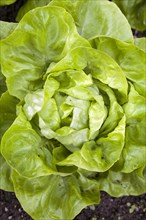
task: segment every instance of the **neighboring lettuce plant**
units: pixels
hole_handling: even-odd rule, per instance
[[[69,1],[52,0],[49,5],[31,10],[25,15],[17,26],[10,26],[10,33],[7,29],[6,34],[1,37],[1,66],[2,76],[1,82],[4,86],[1,92],[2,94],[0,101],[1,149],[0,161],[1,165],[0,173],[1,183],[0,187],[4,190],[14,191],[25,211],[34,219],[73,219],[85,206],[100,203],[100,191],[105,191],[111,195],[117,197],[125,195],[139,195],[146,192],[145,183],[145,168],[146,162],[145,157],[146,147],[145,132],[146,108],[145,63],[144,40],[134,41],[130,26],[124,16],[115,4],[108,1]]]
[[[144,0],[113,0],[118,6],[125,15],[127,18],[132,28],[137,30],[142,31],[146,30],[146,1]]]

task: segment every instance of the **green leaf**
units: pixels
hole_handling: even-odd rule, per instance
[[[18,102],[18,100],[14,97],[8,94],[10,93],[6,92],[0,97],[0,140],[1,138],[5,132],[10,126],[12,124],[16,117],[16,106]]]
[[[146,99],[142,96],[137,93],[131,83],[130,89],[129,96],[128,104],[127,102],[123,107],[126,115],[127,126],[126,127],[126,132],[125,137],[126,135],[125,146],[123,151],[124,165],[122,171],[128,173],[146,164],[145,151],[146,153],[146,141],[145,137],[146,125]]]
[[[7,191],[13,192],[14,191],[13,184],[11,177],[11,169],[9,165],[8,165],[6,161],[1,154],[0,152],[0,189]]]
[[[105,106],[104,107],[104,102],[101,96],[99,96],[98,102],[97,100],[93,102],[92,101],[89,109],[89,125],[90,133],[89,138],[92,139],[93,139],[98,135],[100,127],[101,127],[104,121],[107,116],[107,112]]]
[[[43,90],[38,90],[34,92],[32,92],[27,94],[24,99],[25,103],[23,106],[23,110],[28,120],[31,120],[37,112],[41,110],[43,103],[44,93],[43,95]]]
[[[60,126],[60,117],[57,106],[55,99],[52,98],[50,99],[45,103],[44,104],[39,114],[39,115],[41,119],[40,123],[47,123],[48,127],[51,129],[55,130],[59,128]]]
[[[114,3],[108,1],[98,0],[94,1],[90,0],[79,0],[81,1],[75,0],[66,0],[68,1],[52,0],[49,5],[54,6],[64,7],[73,17],[75,21],[77,28],[78,31],[80,35],[89,40],[96,38],[97,36],[101,36],[103,35],[108,36],[124,41],[133,43],[133,38],[131,29],[129,24],[125,17]]]
[[[141,168],[129,173],[125,173],[112,171],[110,170],[102,174],[99,174],[98,178],[96,179],[99,183],[100,190],[105,191],[112,196],[117,197],[128,195],[134,195],[136,196],[145,193],[145,185],[146,179],[144,176],[144,175],[139,174],[139,171],[141,171]],[[142,166],[142,170],[144,169]]]
[[[15,108],[16,110],[16,105],[18,102],[19,101],[15,98],[11,96],[10,96],[8,92],[5,92],[0,98],[0,140],[1,142],[1,138],[5,132],[10,126],[12,124],[16,117]],[[13,184],[11,178],[11,168],[7,163],[6,161],[0,153],[0,189],[7,191],[14,191],[13,186]]]
[[[17,25],[16,23],[1,21],[0,22],[0,40],[4,39],[5,38],[11,34],[13,32]],[[4,93],[7,90],[6,85],[5,78],[1,71],[1,59],[2,55],[1,50],[0,48],[0,94],[1,96],[3,92]],[[0,47],[1,49],[1,45],[0,43]]]
[[[119,0],[113,0],[118,6],[125,15],[127,18],[130,24],[133,29],[136,29],[140,31],[144,31],[146,28],[146,21],[145,23],[146,15],[146,4],[145,0],[127,0],[123,1]]]
[[[1,40],[5,38],[12,33],[14,29],[15,29],[17,25],[16,23],[12,23],[3,21],[0,21],[0,40]],[[4,93],[7,89],[6,87],[5,78],[3,74],[2,75],[1,66],[1,59],[2,55],[1,50],[1,41],[0,44],[0,94],[1,96],[3,92]]]
[[[66,55],[68,51],[80,45],[86,46],[90,46],[89,43],[78,35],[74,22],[72,18],[63,8],[53,7],[49,7],[45,7],[37,8],[29,12],[25,15],[11,35],[2,41],[1,51],[2,55],[1,60],[2,69],[2,73],[5,75],[8,89],[11,95],[18,97],[19,99],[23,99],[26,94],[32,91],[42,88],[44,83],[43,76],[47,69],[49,65],[53,62],[57,62],[61,59]]]
[[[54,176],[53,175],[45,177],[41,177],[33,179],[26,179],[22,177],[15,172],[13,172],[13,179],[15,191],[17,197],[21,204],[23,208],[28,214],[32,216],[33,219],[47,219],[51,220],[56,219],[56,220],[65,219],[71,220],[85,207],[92,204],[99,203],[99,196],[98,183],[94,180],[88,178],[84,176],[80,173],[66,177]]]

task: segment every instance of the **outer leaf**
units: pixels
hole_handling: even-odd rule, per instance
[[[127,18],[132,28],[135,29],[142,31],[146,29],[146,25],[145,21],[146,17],[146,4],[145,0],[127,0],[123,1],[119,0],[113,0],[113,2],[115,2],[125,15]]]
[[[78,35],[72,18],[63,8],[53,7],[42,7],[33,10],[29,12],[25,15],[12,34],[4,40],[2,42],[2,46],[1,51],[3,55],[2,58],[2,73],[6,76],[7,86],[10,93],[11,94],[21,99],[30,91],[36,90],[42,87],[43,83],[43,76],[50,63],[59,61],[61,59],[66,55],[68,51],[75,47],[79,45],[84,45],[89,46],[89,43]]]
[[[17,99],[11,96],[10,96],[8,92],[7,92],[3,94],[0,99],[0,140],[1,138],[7,129],[13,122],[16,117],[15,111],[17,102],[18,102]],[[0,189],[2,189],[8,191],[13,191],[13,184],[11,178],[11,169],[10,167],[5,160],[1,154],[0,152]]]
[[[110,170],[107,172],[99,175],[99,176],[97,179],[100,185],[100,190],[106,191],[106,192],[112,196],[117,197],[119,197],[125,195],[139,195],[145,193],[145,187],[146,179],[143,174],[141,175],[139,171],[143,171],[143,167],[141,168],[136,170],[130,173],[124,174],[126,173],[118,172],[110,171]]]
[[[16,106],[18,102],[18,100],[14,97],[10,96],[8,92],[5,92],[0,98],[0,140],[1,138],[5,132],[13,122],[15,120],[16,116]]]
[[[135,46],[130,44],[125,43],[111,38],[105,37],[98,37],[100,38],[96,38],[94,42],[95,43],[94,46],[97,47],[98,50],[102,50],[116,60],[116,61],[120,66],[125,74],[128,80],[132,81],[133,84],[137,91],[143,96],[145,96],[146,95],[145,76],[145,53],[141,50]]]
[[[0,21],[0,40],[5,38],[13,32],[17,25],[16,23],[12,23],[3,21]],[[5,81],[5,77],[3,75],[1,71],[1,64],[0,66],[0,95],[7,90]],[[1,63],[1,59],[2,55],[1,53],[1,49],[0,50],[0,65]],[[1,47],[1,45],[0,43],[0,49]]]
[[[0,40],[7,37],[10,33],[11,34],[17,25],[18,24],[8,22],[0,21],[0,31],[1,29],[0,34]],[[3,75],[1,71],[1,59],[2,55],[1,52],[1,48],[0,50],[0,95],[2,95],[2,93],[3,93],[7,90],[5,81],[5,77]],[[0,43],[0,49],[1,47],[1,41]]]
[[[129,101],[124,106],[124,110],[126,115],[127,121],[126,136],[125,147],[123,151],[123,157],[125,161],[122,171],[128,173],[136,169],[145,165],[146,165],[146,160],[145,156],[146,150],[146,141],[145,137],[146,125],[146,99],[142,96],[141,96],[137,93],[132,85],[131,86],[129,96]]]
[[[0,21],[0,40],[5,38],[13,32],[17,25],[16,23],[12,23],[3,21]],[[4,91],[5,93],[7,89],[6,87],[5,78],[2,73],[1,70],[1,64],[0,66],[0,94],[1,96]],[[0,46],[0,63],[1,63],[1,59],[2,55],[1,50],[1,43]]]
[[[7,191],[13,192],[14,191],[13,187],[13,183],[11,179],[11,169],[7,163],[6,161],[1,154],[0,152],[0,189]]]
[[[99,202],[99,198],[98,183],[94,180],[86,178],[82,174],[78,174],[66,177],[54,176],[53,175],[46,177],[42,177],[34,179],[27,179],[23,178],[15,172],[13,174],[13,179],[16,195],[20,202],[24,210],[29,214],[35,219],[47,219],[51,220],[56,219],[66,219],[70,220],[74,218],[82,209],[88,205],[94,204]]]
[[[126,19],[117,6],[113,3],[108,1],[102,0],[79,0],[81,1],[75,0],[66,0],[68,1],[52,0],[49,5],[54,6],[64,7],[73,17],[76,23],[77,28],[80,35],[89,40],[90,40],[102,35],[108,36],[124,41],[129,42],[133,42],[133,38],[130,26]]]

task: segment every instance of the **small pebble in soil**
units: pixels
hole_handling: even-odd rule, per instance
[[[131,203],[128,202],[127,205],[129,208],[131,205]]]
[[[8,212],[8,208],[6,206],[5,208],[5,212]]]
[[[92,219],[90,220],[97,220],[97,218],[96,217],[92,217]]]
[[[94,211],[95,209],[95,205],[93,205],[89,206],[90,209]]]

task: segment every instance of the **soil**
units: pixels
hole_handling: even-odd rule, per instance
[[[146,194],[141,195],[139,196],[126,196],[118,198],[114,198],[110,196],[106,193],[105,192],[101,192],[101,200],[100,205],[91,206],[84,209],[74,220],[146,220]],[[2,190],[0,190],[0,219],[3,220],[32,220],[22,208],[14,193],[6,192]],[[8,6],[4,6],[0,7],[0,20],[12,22],[14,23],[17,12],[22,5],[23,5],[26,0],[18,0],[13,4]],[[146,36],[146,31],[142,32],[139,32],[135,30],[133,30],[134,35],[138,37]],[[50,219],[45,219],[48,220]]]

